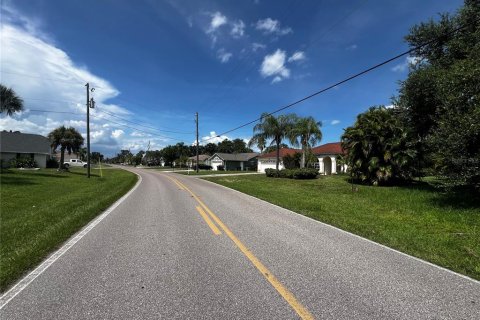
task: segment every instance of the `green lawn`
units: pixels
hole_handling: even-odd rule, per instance
[[[101,179],[99,170],[95,170],[89,180],[85,177],[86,169],[80,168],[72,168],[69,173],[60,173],[53,169],[45,169],[33,171],[8,170],[0,174],[1,217],[0,250],[0,291],[5,291],[8,286],[30,269],[34,267],[51,252],[58,247],[73,234],[104,210],[129,190],[136,182],[138,178],[134,174],[123,170],[111,169],[104,171]]]
[[[178,174],[187,175],[201,175],[199,176],[206,175],[214,175],[233,174],[254,174],[257,172],[253,171],[222,171],[204,170],[200,170],[197,174],[194,170],[190,170],[190,172],[186,171],[177,172]]]
[[[457,194],[441,192],[432,185],[425,182],[406,187],[376,187],[356,185],[358,192],[353,192],[345,176],[324,176],[314,180],[298,180],[267,178],[263,175],[247,176],[215,177],[204,179],[232,188],[348,231],[471,277],[480,280],[480,197],[467,193]]]

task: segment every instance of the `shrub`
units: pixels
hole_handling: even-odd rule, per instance
[[[59,167],[59,163],[55,158],[51,158],[46,161],[46,168],[57,168]]]
[[[218,165],[220,166],[217,166],[217,170],[222,171],[226,170],[224,169],[226,168],[222,165]]]
[[[37,167],[37,165],[36,161],[28,157],[20,157],[22,158],[15,159],[11,159],[10,162],[10,166],[14,168],[33,168]]]
[[[283,169],[278,172],[274,169],[266,169],[265,172],[267,177],[289,178],[290,179],[316,179],[319,173],[317,169],[311,168],[298,168],[296,169]]]
[[[204,164],[199,164],[198,167],[199,169],[206,170],[212,170],[212,166]]]

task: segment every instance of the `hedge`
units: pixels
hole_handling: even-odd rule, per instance
[[[275,169],[266,169],[265,172],[267,177],[289,178],[290,179],[313,179],[317,178],[319,173],[317,169],[311,168],[299,168],[295,169],[283,169],[277,172]]]

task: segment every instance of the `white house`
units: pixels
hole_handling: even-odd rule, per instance
[[[318,159],[318,167],[320,174],[328,175],[333,174],[339,173],[346,172],[347,166],[343,165],[337,164],[338,157],[343,156],[345,153],[341,146],[340,141],[335,143],[329,143],[312,148],[312,152]]]
[[[212,170],[219,170],[219,167],[223,166],[223,170],[231,171],[232,170],[242,171],[253,170],[257,165],[257,161],[258,153],[238,153],[234,154],[222,153],[215,153],[204,162],[208,163],[212,166]]]
[[[8,166],[10,160],[27,157],[36,161],[38,167],[45,168],[47,159],[50,157],[51,153],[50,141],[46,137],[35,134],[26,134],[19,131],[12,132],[4,130],[0,132],[0,157],[3,166]]]
[[[260,155],[258,158],[258,166],[257,171],[260,172],[265,172],[265,169],[275,169],[276,167],[276,151],[275,151]],[[291,155],[292,157],[295,153],[299,153],[302,151],[298,149],[287,148],[283,148],[281,149],[280,150],[280,155],[279,170],[284,169],[282,158],[287,155]]]
[[[337,165],[337,158],[345,154],[341,147],[341,143],[337,143],[329,143],[312,148],[312,153],[317,157],[318,161],[315,166],[319,170],[320,174],[328,175],[340,172],[346,172],[346,165]],[[276,162],[276,151],[274,151],[269,153],[263,154],[258,157],[258,172],[265,172],[265,169],[271,168],[275,170]],[[293,156],[296,153],[300,153],[301,149],[283,148],[280,151],[280,155],[279,170],[284,169],[282,158],[287,155]]]

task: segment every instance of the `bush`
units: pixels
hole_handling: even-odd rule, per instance
[[[28,157],[20,157],[22,158],[15,159],[11,159],[10,162],[10,167],[17,168],[35,168],[38,166],[37,165],[36,161]]]
[[[204,170],[212,170],[212,166],[203,164],[199,164],[198,167],[199,169]]]
[[[226,170],[224,169],[226,168],[222,165],[218,165],[220,166],[217,166],[217,170],[222,171]]]
[[[46,168],[57,168],[59,167],[59,163],[55,158],[51,158],[46,161]]]
[[[297,168],[299,169],[283,169],[278,172],[274,169],[266,169],[265,172],[267,177],[287,178],[292,179],[316,179],[319,173],[317,169],[311,168],[301,168],[303,169]]]

